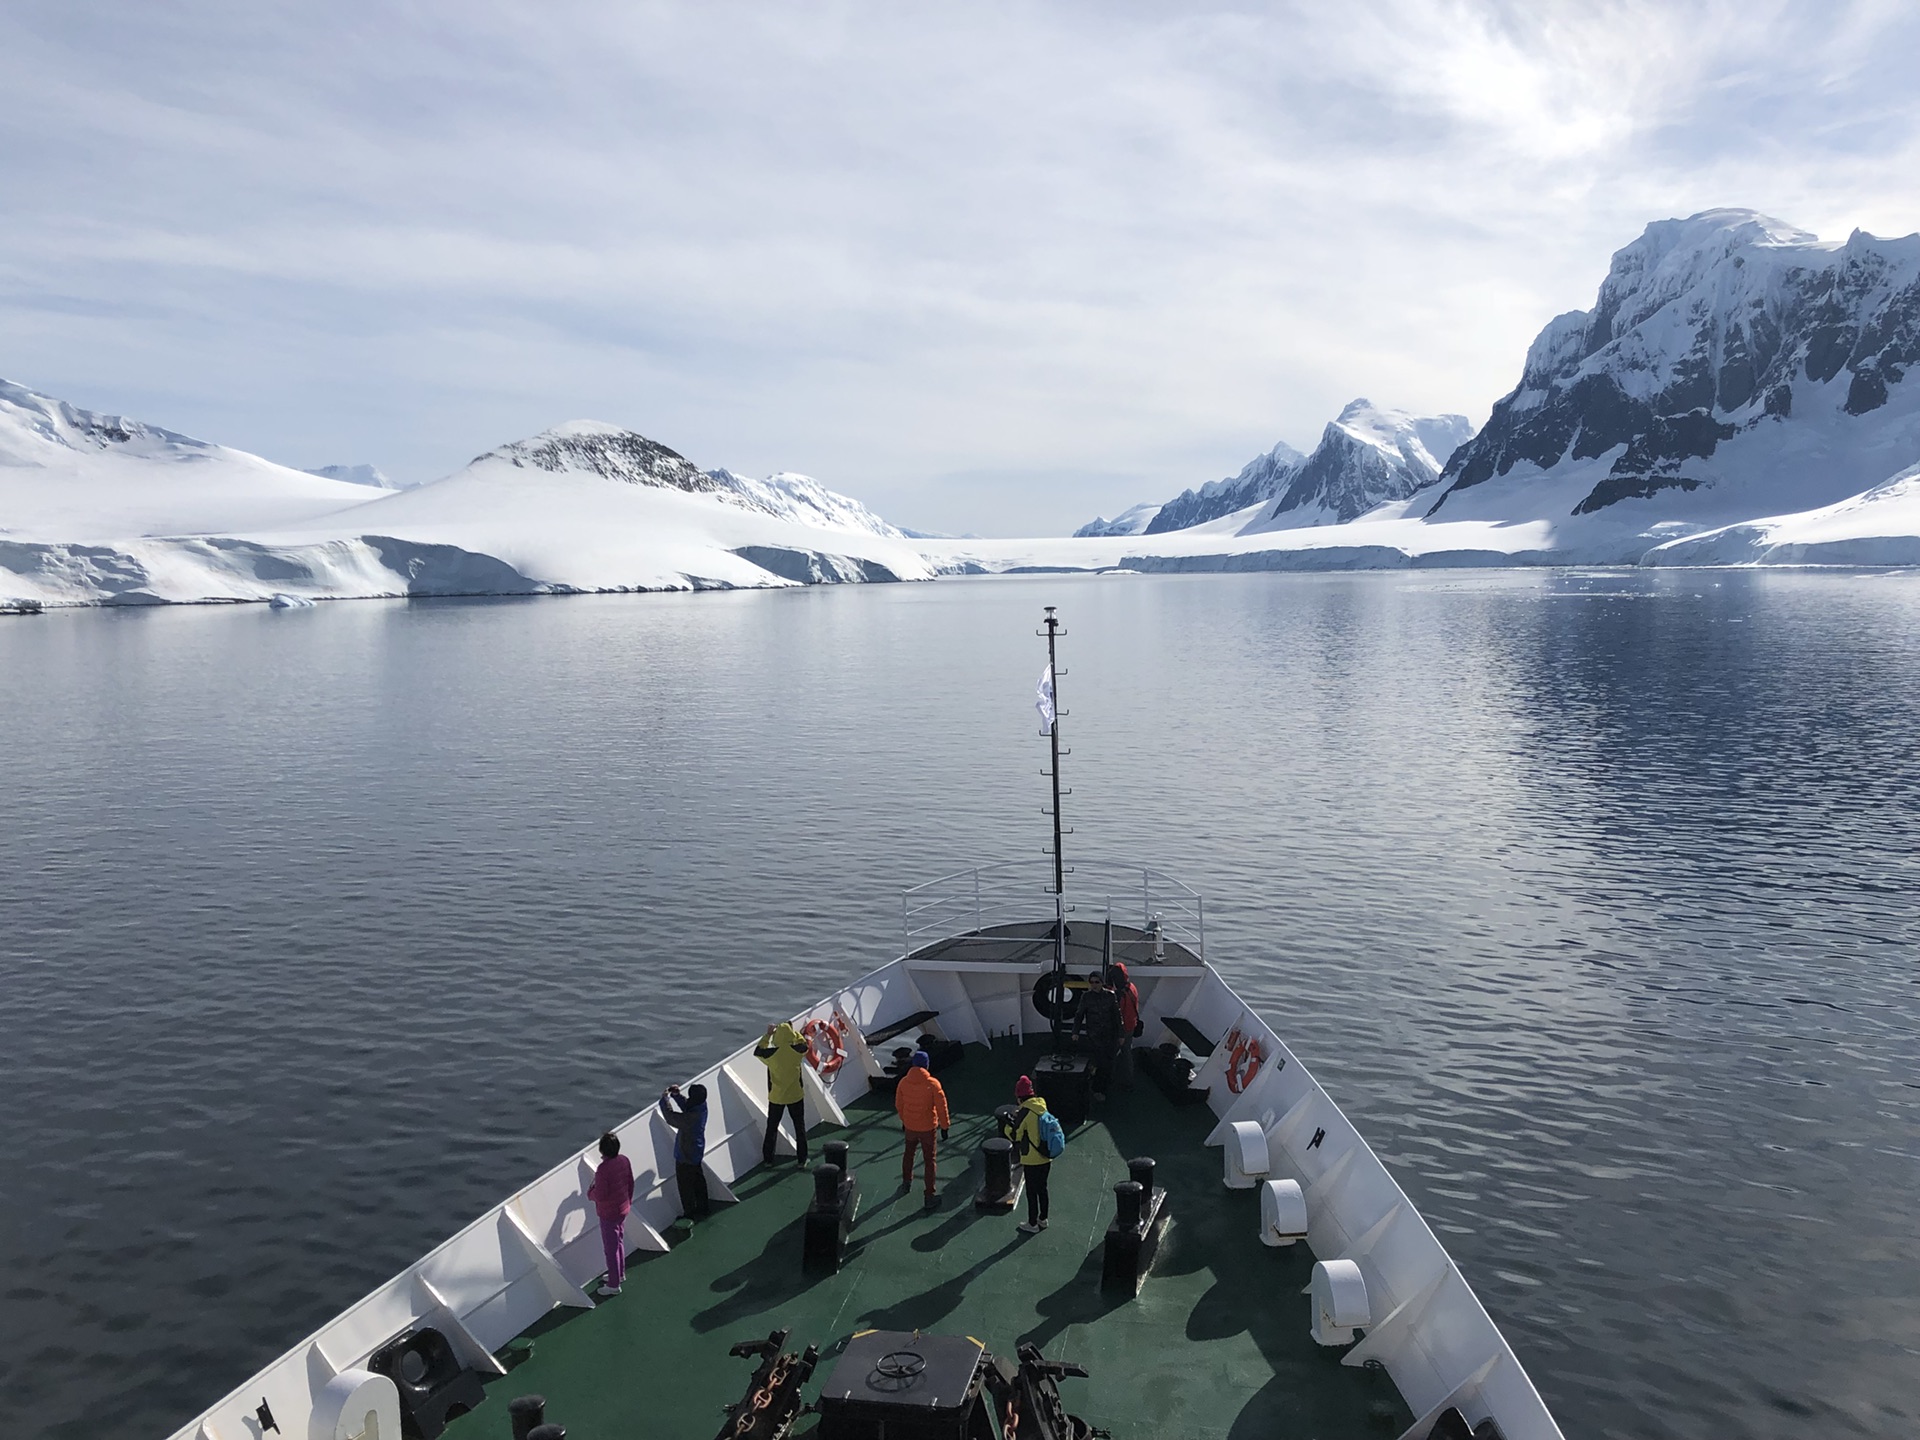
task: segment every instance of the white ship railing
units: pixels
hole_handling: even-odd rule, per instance
[[[903,953],[910,955],[934,943],[978,933],[995,926],[1051,919],[1053,897],[1044,863],[1021,861],[974,865],[917,885],[902,892]],[[1105,919],[1151,931],[1156,925],[1167,940],[1184,946],[1200,959],[1205,955],[1204,899],[1197,891],[1164,872],[1141,862],[1098,859],[1076,860],[1067,873],[1066,898],[1070,918],[1088,920]]]

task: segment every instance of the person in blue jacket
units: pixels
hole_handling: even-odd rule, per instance
[[[661,1112],[676,1133],[674,1148],[675,1174],[683,1214],[692,1219],[704,1219],[710,1211],[710,1200],[704,1168],[705,1134],[707,1119],[707,1093],[704,1086],[696,1083],[683,1096],[678,1086],[670,1086],[660,1099]]]

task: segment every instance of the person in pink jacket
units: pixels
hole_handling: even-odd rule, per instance
[[[606,1263],[606,1279],[601,1295],[617,1295],[622,1291],[625,1269],[624,1223],[631,1209],[634,1187],[634,1178],[630,1163],[620,1152],[620,1141],[611,1131],[600,1138],[599,1149],[602,1158],[586,1194],[595,1204],[599,1220]]]

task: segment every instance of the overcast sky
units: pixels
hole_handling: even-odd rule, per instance
[[[1230,473],[1281,438],[1305,449],[1349,398],[1483,419],[1547,318],[1590,303],[1609,256],[1653,218],[1748,205],[1831,237],[1920,230],[1920,7],[1904,3],[1270,5],[599,3],[178,3],[11,0],[0,13],[0,374],[92,408],[122,412],[301,466],[369,460],[406,481],[435,478],[499,443],[575,417],[628,424],[708,467],[805,471],[909,526],[990,534],[1048,533]]]

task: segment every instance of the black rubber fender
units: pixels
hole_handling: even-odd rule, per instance
[[[1050,971],[1035,982],[1031,997],[1032,1004],[1040,1016],[1050,1021],[1057,1019],[1064,1023],[1069,1022],[1077,1015],[1081,1002],[1081,990],[1066,988],[1068,977]]]

